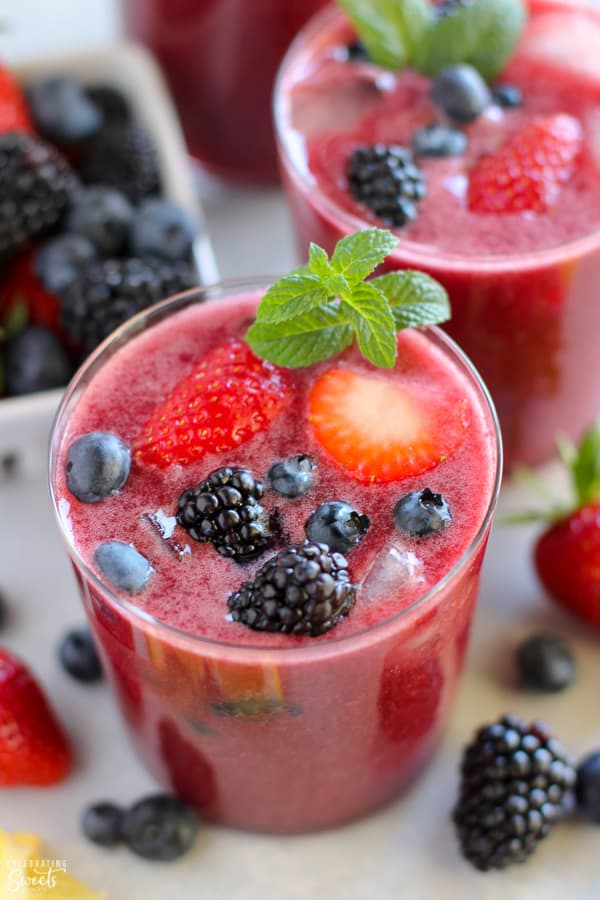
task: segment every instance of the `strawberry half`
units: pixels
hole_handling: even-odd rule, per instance
[[[463,440],[469,422],[467,405],[464,399],[450,401],[423,385],[408,384],[375,374],[359,372],[347,368],[335,367],[328,370],[314,383],[309,396],[308,413],[315,437],[325,450],[349,475],[362,482],[390,482],[419,474],[432,468],[454,453]]]
[[[31,133],[33,129],[24,94],[17,81],[7,68],[0,64],[0,134],[12,131],[17,131]]]
[[[51,785],[63,779],[71,768],[71,753],[65,734],[56,719],[41,689],[24,665],[5,649],[0,648],[0,786],[32,785],[39,786]]]
[[[513,213],[525,211],[544,212],[555,203],[562,186],[568,182],[576,169],[582,146],[582,129],[578,120],[567,114],[535,117],[520,130],[508,138],[496,153],[483,155],[470,174],[468,192],[468,205],[472,211],[482,213]]]
[[[286,405],[290,392],[289,377],[285,371],[255,356],[248,345],[241,340],[232,340],[210,351],[192,373],[179,382],[163,404],[154,413],[143,429],[140,437],[134,445],[134,456],[143,465],[154,465],[165,468],[175,464],[186,466],[201,458],[208,452],[223,452],[241,444],[266,427]]]

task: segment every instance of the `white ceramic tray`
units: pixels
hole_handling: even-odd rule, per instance
[[[198,223],[198,236],[194,248],[194,257],[202,283],[211,283],[219,278],[211,246],[178,119],[163,78],[152,56],[141,45],[122,43],[103,49],[85,53],[50,57],[18,66],[13,69],[22,84],[55,73],[70,73],[87,84],[104,83],[116,87],[128,98],[135,116],[146,129],[156,145],[165,195],[186,209]],[[0,399],[0,466],[17,466],[25,472],[41,471],[45,465],[46,451],[50,426],[62,392],[55,390],[14,398]]]

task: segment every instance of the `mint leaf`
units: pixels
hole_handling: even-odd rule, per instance
[[[569,466],[571,470],[578,506],[584,506],[597,500],[600,496],[600,424],[595,424],[586,431],[577,449],[575,456],[571,458]]]
[[[309,261],[308,265],[310,272],[318,276],[324,277],[332,274],[333,270],[326,252],[323,248],[311,242],[309,248]]]
[[[342,311],[347,317],[355,332],[359,348],[362,354],[376,366],[390,368],[394,365],[397,353],[397,345],[393,317],[385,295],[371,283],[363,283],[354,287],[351,293],[344,297],[341,305]]]
[[[338,4],[344,9],[365,45],[371,59],[376,63],[387,68],[398,69],[409,65],[415,54],[416,49],[421,45],[425,34],[433,18],[432,12],[427,0],[338,0]]]
[[[340,315],[339,307],[327,303],[326,306],[278,323],[267,323],[259,319],[251,326],[246,335],[246,340],[257,355],[278,365],[293,368],[308,366],[341,352],[352,342],[353,335],[351,326],[344,321]]]
[[[331,266],[334,271],[342,275],[350,286],[357,284],[373,272],[378,265],[392,252],[398,243],[398,239],[387,230],[371,228],[356,232],[341,239],[337,244],[331,259]]]
[[[389,273],[373,279],[370,283],[385,295],[389,303],[397,331],[405,328],[439,324],[450,319],[451,311],[447,293],[440,283],[424,273],[411,270],[406,270]]]
[[[263,297],[258,310],[257,320],[262,322],[275,324],[308,312],[321,306],[328,301],[328,292],[319,275],[298,271],[281,279],[271,286]]]
[[[488,81],[492,80],[504,67],[514,50],[525,24],[526,12],[522,0],[474,0],[463,5],[459,5],[447,15],[432,25],[427,31],[412,57],[411,62],[419,71],[429,75],[436,75],[445,66],[461,63],[471,64]],[[399,0],[401,6],[406,0]]]

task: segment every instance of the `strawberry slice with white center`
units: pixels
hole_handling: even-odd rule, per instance
[[[323,448],[349,475],[362,482],[390,482],[417,475],[433,468],[453,454],[463,441],[469,425],[468,403],[464,397],[441,397],[433,387],[390,379],[389,375],[371,374],[335,366],[319,377],[312,387],[308,402],[309,420],[316,438]]]

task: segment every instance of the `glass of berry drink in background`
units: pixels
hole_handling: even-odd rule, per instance
[[[338,357],[301,369],[283,369],[257,359],[241,339],[268,285],[255,278],[187,292],[143,312],[115,332],[85,363],[68,389],[56,419],[51,445],[50,475],[54,507],[103,661],[139,756],[156,777],[217,822],[267,832],[301,832],[335,825],[362,815],[395,797],[426,764],[444,732],[460,676],[500,479],[499,431],[487,391],[463,353],[439,329],[407,329],[399,334],[396,368],[378,371],[352,348]],[[342,597],[350,580],[356,587],[356,604],[334,628],[317,636],[252,630],[229,613],[243,583],[258,584],[258,573],[271,557],[315,534],[306,523],[318,509],[317,529],[328,527],[322,503],[351,509],[357,531],[343,561],[320,550],[303,571],[333,572]],[[227,478],[227,467],[248,469],[248,496],[255,490],[277,536],[273,546],[249,561],[220,555],[210,543],[197,543],[189,524],[202,506],[197,487],[179,506],[177,499],[215,471]],[[118,491],[102,498],[74,496],[73,442],[94,432],[110,433],[129,449],[131,464]],[[190,463],[186,444],[178,463],[170,461],[170,437],[160,437],[167,422],[193,414],[221,439]],[[409,441],[426,470],[408,466],[401,452],[375,453],[381,442]],[[372,481],[362,465],[394,466],[393,481]],[[191,380],[209,383],[192,406],[181,399]],[[352,459],[355,431],[369,446],[374,460]],[[347,454],[352,475],[326,449],[333,430],[337,436],[333,453]],[[404,409],[388,428],[380,407]],[[285,459],[294,461],[291,475],[271,468]],[[231,424],[242,427],[250,431],[229,441]],[[417,496],[425,503],[427,523],[418,519]],[[339,417],[346,417],[346,441],[341,440]],[[112,471],[118,472],[123,461],[118,450]],[[178,509],[188,525],[174,519]]]
[[[450,295],[454,315],[445,328],[473,360],[492,394],[501,422],[507,470],[515,463],[538,464],[551,456],[558,431],[576,437],[599,412],[600,356],[597,351],[600,311],[597,297],[600,273],[600,11],[587,4],[532,0],[523,36],[506,68],[492,85],[511,85],[512,97],[493,100],[476,121],[458,127],[459,150],[443,158],[414,154],[427,194],[415,204],[416,219],[393,229],[400,241],[385,266],[424,270],[443,283]],[[411,148],[417,131],[435,122],[448,126],[448,120],[430,98],[432,80],[408,70],[389,72],[346,50],[356,36],[344,14],[335,7],[320,12],[300,33],[283,62],[275,91],[275,118],[284,181],[302,249],[311,239],[329,250],[342,235],[383,221],[349,187],[350,161],[358,147],[400,145]],[[556,131],[560,132],[558,153],[572,150],[574,134],[579,147],[577,163],[554,203],[547,211],[493,212],[477,208],[485,189],[472,201],[469,184],[483,154],[496,154],[517,134],[514,153],[525,155],[528,141],[539,150],[543,143],[554,153]],[[487,168],[491,179],[504,176]]]
[[[123,24],[127,35],[146,44],[157,57],[165,73],[179,112],[190,153],[216,175],[253,182],[277,180],[277,162],[271,114],[271,94],[277,68],[291,40],[306,20],[324,4],[324,0],[174,0],[121,0]]]

